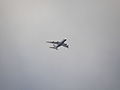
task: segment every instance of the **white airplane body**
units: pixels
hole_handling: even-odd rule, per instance
[[[68,45],[64,43],[67,39],[65,39],[60,42],[58,40],[57,42],[53,41],[47,41],[47,43],[52,43],[53,45],[53,47],[49,47],[55,49],[56,49],[57,51],[58,47],[62,46],[68,48],[69,46]],[[55,44],[56,44],[56,45],[55,46]]]

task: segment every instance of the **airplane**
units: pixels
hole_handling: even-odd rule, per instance
[[[58,47],[62,46],[68,48],[70,47],[68,45],[64,43],[67,39],[63,39],[61,42],[57,41],[56,42],[54,41],[47,41],[47,43],[52,43],[53,45],[53,47],[48,47],[51,48],[58,50]],[[56,44],[56,45],[55,46],[55,44]]]

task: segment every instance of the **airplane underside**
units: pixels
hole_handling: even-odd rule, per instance
[[[68,45],[64,43],[66,40],[66,39],[62,40],[61,42],[57,41],[56,42],[54,41],[47,41],[47,43],[52,43],[53,45],[53,47],[48,47],[50,48],[58,50],[58,47],[62,46],[68,48]]]

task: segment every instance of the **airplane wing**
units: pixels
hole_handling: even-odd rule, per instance
[[[57,44],[61,43],[57,41],[58,42],[52,41],[47,41],[47,43]]]
[[[68,48],[70,47],[66,44],[64,44],[61,46]]]

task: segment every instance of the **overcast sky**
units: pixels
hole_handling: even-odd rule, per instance
[[[120,90],[120,0],[0,0],[0,90]],[[47,40],[52,40],[59,41],[65,38],[69,39],[65,42],[70,45],[69,49],[61,47],[59,50],[50,49],[51,44],[46,43]]]

